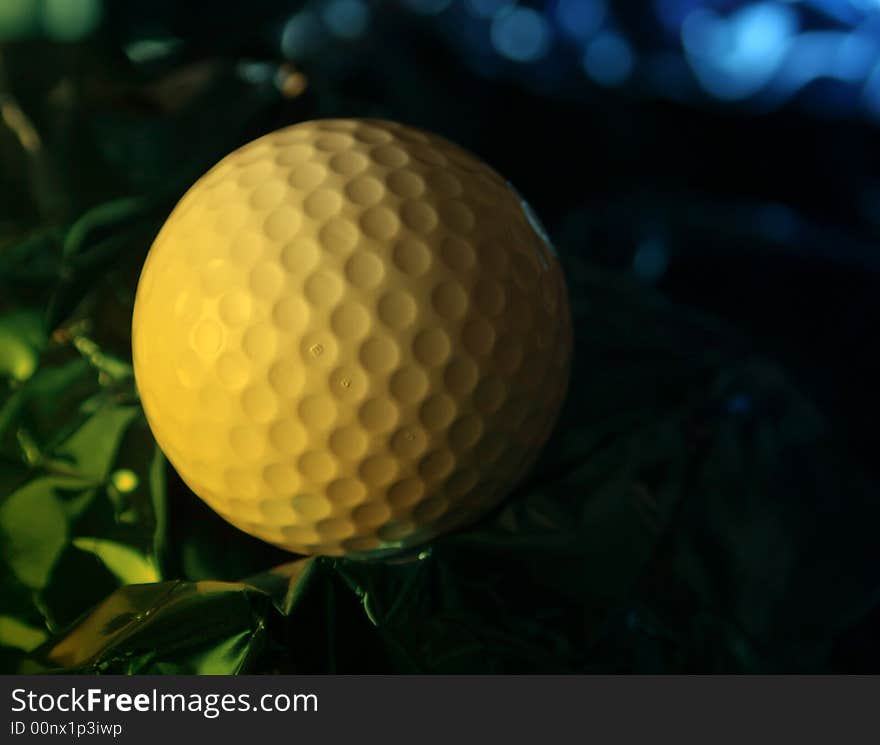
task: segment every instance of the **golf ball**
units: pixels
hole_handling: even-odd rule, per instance
[[[550,432],[564,396],[570,367],[571,325],[563,273],[540,225],[515,190],[489,166],[439,136],[388,121],[346,119],[304,122],[269,134],[234,151],[195,183],[176,206],[149,251],[137,289],[132,327],[134,371],[144,410],[158,444],[187,485],[229,523],[268,542],[303,554],[370,554],[413,546],[473,519],[499,502],[531,465]]]

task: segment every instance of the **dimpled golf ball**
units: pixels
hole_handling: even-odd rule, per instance
[[[569,307],[561,267],[533,214],[513,188],[485,163],[440,137],[389,121],[353,120],[308,121],[271,133],[234,151],[196,182],[176,206],[151,247],[139,281],[133,317],[133,357],[137,385],[149,424],[161,449],[190,489],[232,525],[265,541],[302,554],[373,555],[406,549],[472,520],[499,502],[532,464],[552,428],[567,386],[571,348]]]

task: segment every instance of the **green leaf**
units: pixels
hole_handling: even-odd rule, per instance
[[[95,242],[95,233],[102,231],[106,234],[119,224],[128,221],[144,212],[148,205],[148,201],[142,197],[123,197],[96,206],[84,213],[69,229],[63,241],[62,256],[68,257],[84,251],[88,244]]]
[[[29,652],[37,647],[46,640],[47,634],[44,630],[34,628],[14,617],[6,615],[0,615],[0,646],[5,646]]]
[[[155,524],[152,539],[153,552],[159,567],[164,570],[168,560],[168,550],[166,544],[168,532],[168,505],[167,501],[166,464],[165,459],[158,445],[154,445],[148,473],[149,489]]]
[[[78,418],[77,406],[85,390],[90,392],[95,390],[96,382],[87,362],[82,359],[75,359],[53,367],[41,367],[10,396],[0,409],[0,438],[5,433],[23,424],[44,434],[47,441],[59,440],[58,434],[65,436],[64,427],[70,420]]]
[[[55,489],[69,484],[70,480],[48,477],[35,480],[11,494],[0,505],[0,556],[22,583],[36,589],[43,587],[49,578],[52,568],[66,544],[68,527],[64,509],[55,495]]]
[[[126,545],[109,540],[91,537],[76,537],[72,542],[74,546],[99,558],[110,571],[117,577],[121,584],[139,584],[155,582],[159,581],[159,573],[154,563],[149,557]]]
[[[0,317],[0,376],[8,376],[18,381],[25,381],[33,374],[37,367],[39,356],[46,343],[46,335],[40,314],[32,310],[21,309]]]
[[[139,413],[139,409],[134,406],[123,406],[107,404],[86,420],[84,424],[53,452],[53,456],[68,463],[78,474],[105,482],[114,463],[118,446],[124,432]]]
[[[96,288],[101,287],[109,270],[134,253],[144,254],[162,221],[158,217],[144,214],[136,217],[133,224],[110,234],[87,248],[79,242],[79,238],[67,245],[69,254],[64,256],[67,263],[63,266],[61,276],[46,310],[46,326],[52,330],[71,316],[83,300],[95,292]],[[155,210],[156,206],[151,203],[149,207]]]

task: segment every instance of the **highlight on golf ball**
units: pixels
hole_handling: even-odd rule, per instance
[[[145,413],[158,444],[189,488],[230,523],[256,537],[298,553],[337,555],[394,551],[413,546],[475,519],[505,497],[533,462],[553,427],[567,386],[571,351],[570,314],[561,266],[529,208],[505,180],[480,160],[438,136],[387,121],[345,119],[304,122],[266,135],[231,153],[193,185],[174,209],[150,249],[137,290],[132,328],[134,369]]]

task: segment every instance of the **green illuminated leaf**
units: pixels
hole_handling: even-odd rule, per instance
[[[10,647],[28,652],[34,649],[44,642],[47,636],[45,631],[28,625],[16,618],[5,615],[0,615],[0,646]]]
[[[73,539],[72,544],[82,550],[93,554],[99,558],[104,564],[119,580],[121,584],[138,584],[155,582],[159,580],[159,573],[151,559],[130,547],[113,541],[90,537],[78,537]]]
[[[70,464],[80,474],[104,481],[107,478],[115,460],[117,447],[124,432],[138,414],[138,409],[133,406],[108,406],[100,409],[92,416],[54,452],[55,457]]]
[[[96,382],[86,360],[76,359],[53,367],[41,367],[12,394],[0,408],[0,436],[19,425],[25,424],[39,434],[40,443],[59,441],[68,435],[64,428],[73,420],[79,424],[77,407],[84,392],[95,391]]]
[[[21,310],[0,317],[0,377],[7,376],[19,381],[27,380],[35,372],[40,354],[47,341],[40,314],[29,310]]]
[[[67,541],[67,522],[64,510],[55,495],[55,489],[68,484],[67,480],[55,478],[41,478],[35,480],[11,494],[0,505],[0,555],[21,582],[31,588],[42,588],[49,578],[53,565],[60,555]]]

